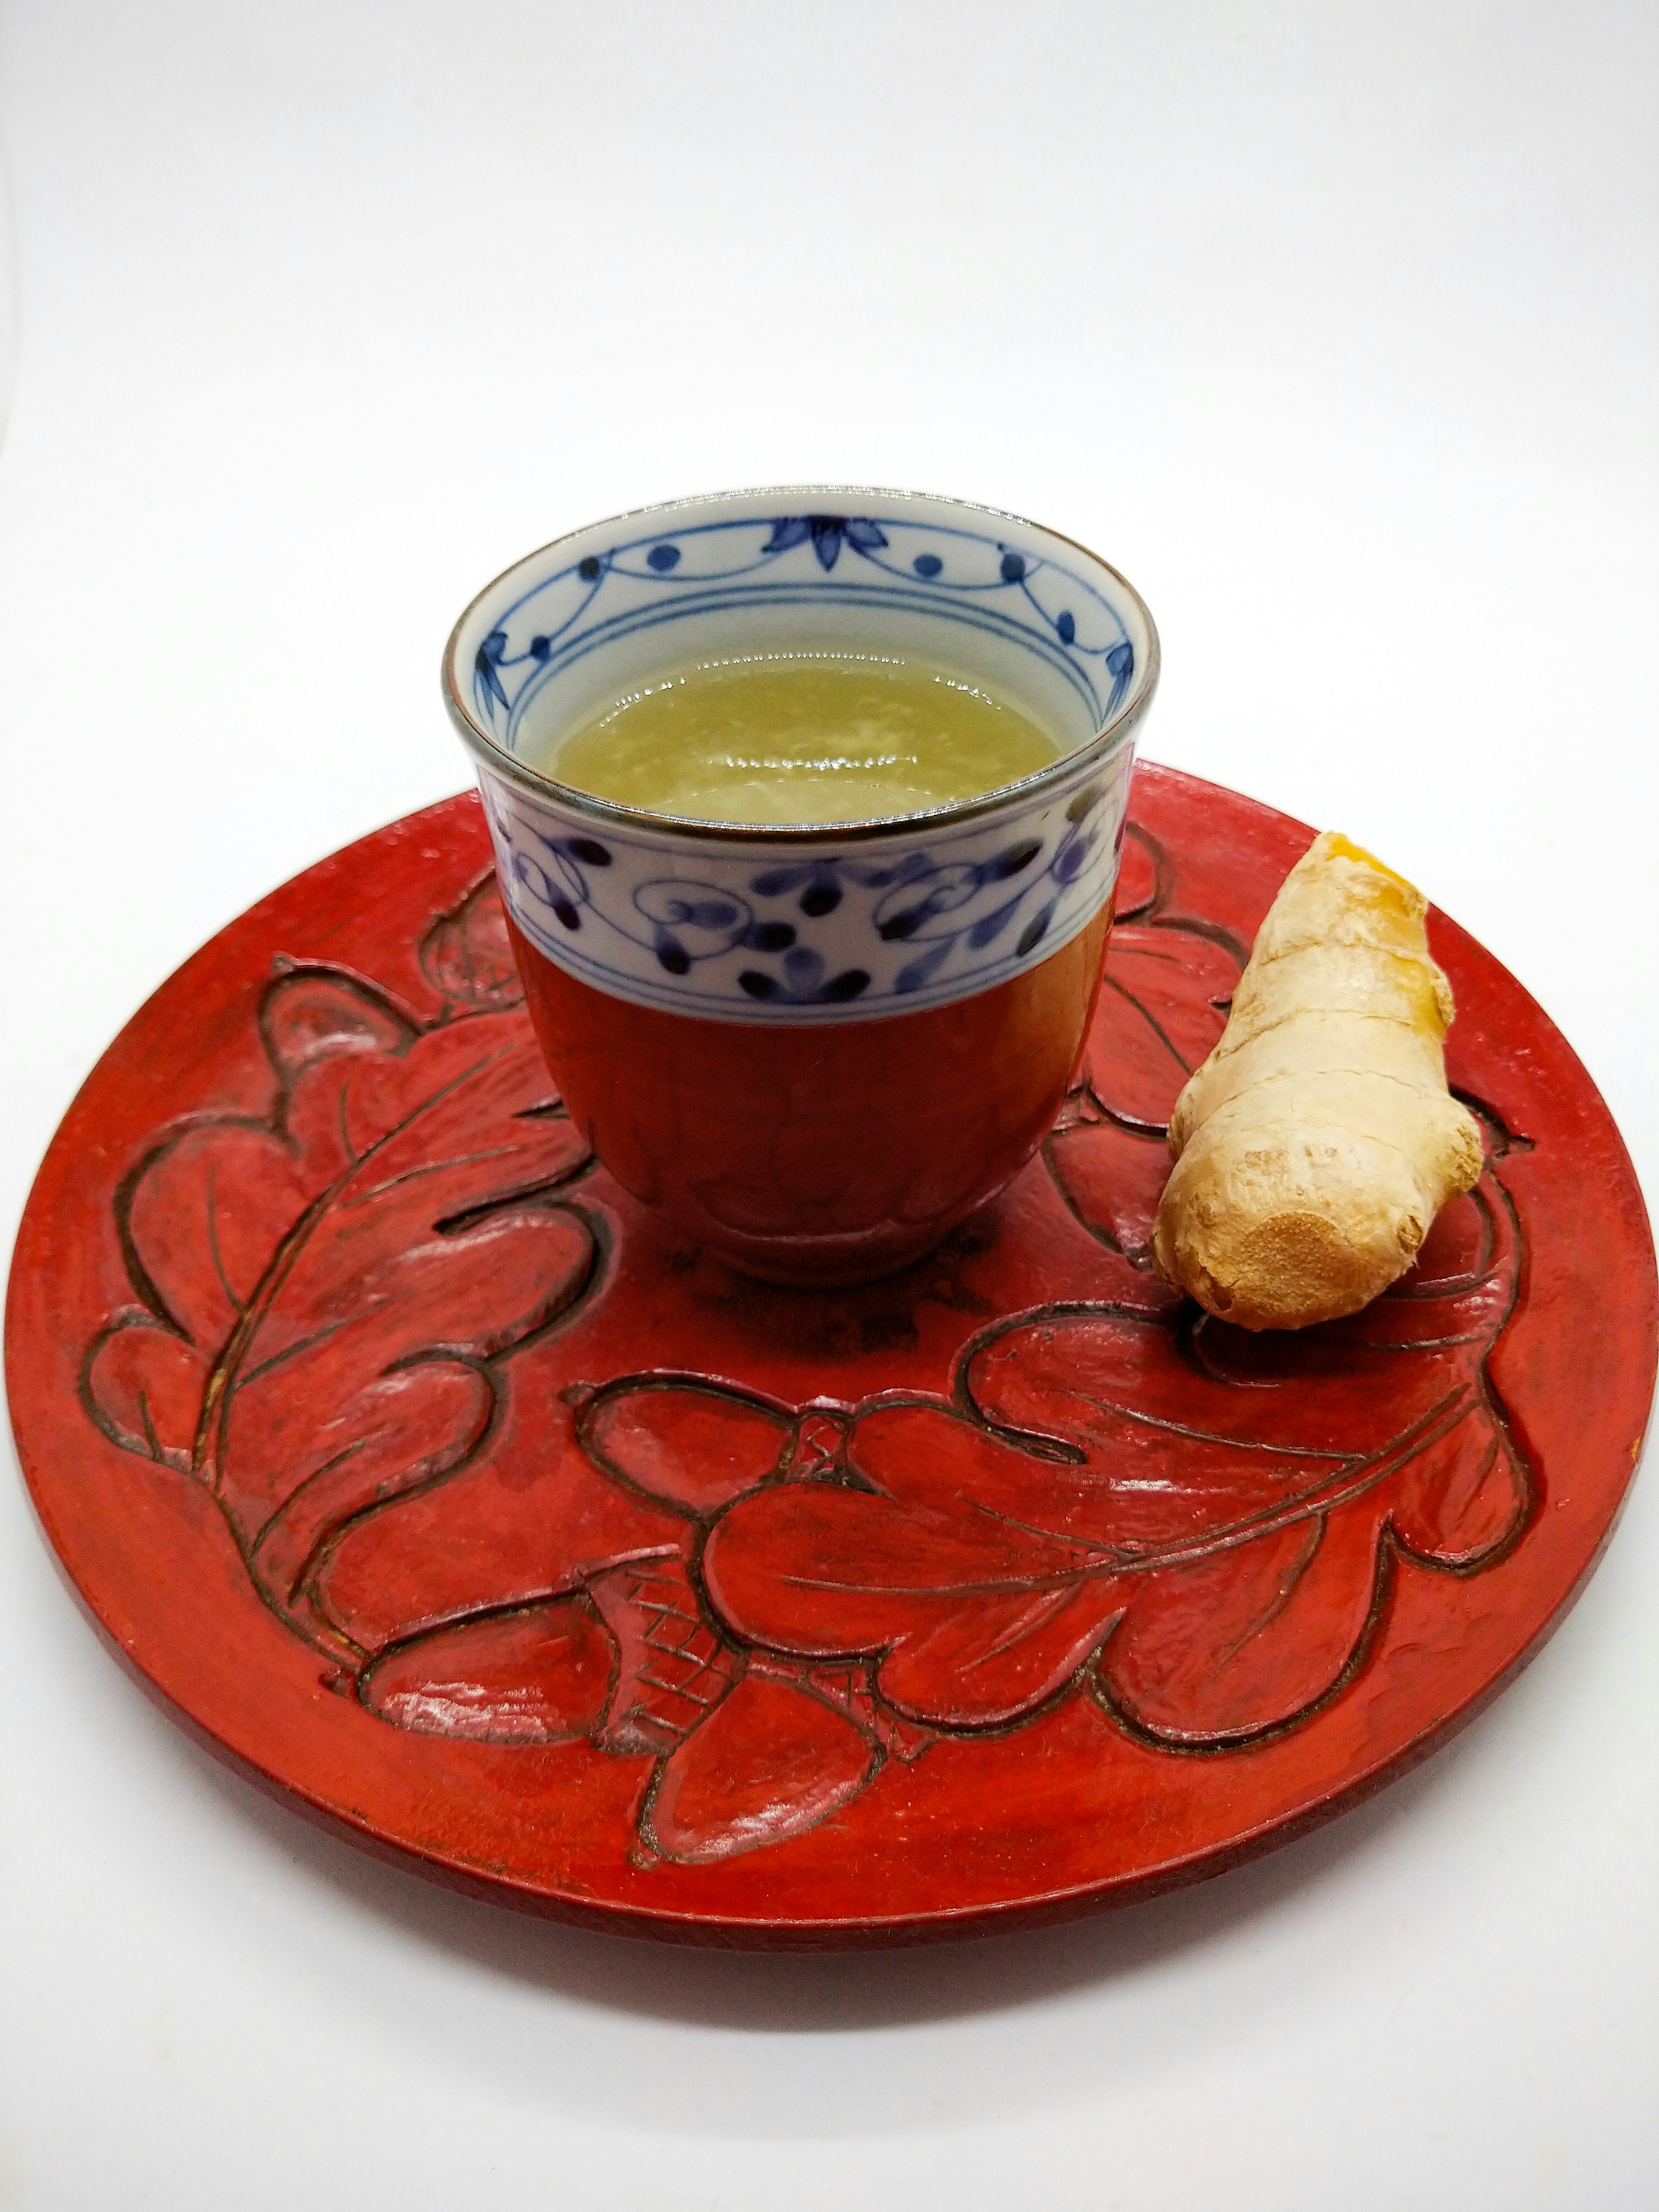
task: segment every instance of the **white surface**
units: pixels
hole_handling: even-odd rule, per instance
[[[1130,5],[330,4],[13,0],[0,56],[21,270],[23,362],[0,478],[0,720],[5,750],[6,1219],[75,1086],[125,1014],[187,951],[259,893],[332,847],[465,781],[435,684],[447,623],[489,574],[552,533],[635,501],[726,483],[856,478],[960,491],[1048,520],[1122,565],[1155,608],[1167,659],[1149,750],[1372,842],[1485,939],[1565,1024],[1659,1189],[1654,1048],[1656,16],[1646,4]],[[614,2212],[1035,2206],[1188,2212],[1645,2211],[1658,2200],[1659,1504],[1650,1475],[1590,1592],[1533,1670],[1456,1746],[1364,1811],[1247,1872],[1091,1926],[940,1953],[848,1960],[705,1958],[578,1936],[450,1899],[318,1837],[199,1757],[118,1673],[62,1593],[15,1485],[0,1494],[4,1756],[0,2204],[56,2211],[533,2204]]]

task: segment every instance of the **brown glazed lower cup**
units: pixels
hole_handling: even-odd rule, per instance
[[[1012,1178],[1050,1128],[1079,1060],[1102,975],[1138,723],[1156,688],[1159,650],[1152,618],[1131,586],[1097,557],[1036,524],[958,501],[900,492],[812,487],[716,495],[613,518],[533,553],[488,586],[456,624],[444,662],[445,698],[477,769],[518,961],[538,1037],[570,1114],[619,1183],[744,1272],[776,1283],[836,1285],[872,1278],[914,1261]],[[556,758],[559,736],[620,696],[690,665],[799,652],[917,660],[1015,702],[1056,738],[1058,757],[1031,776],[969,799],[877,821],[778,827],[687,819],[610,802],[561,782],[535,762]]]
[[[783,1285],[838,1285],[873,1279],[916,1260],[1009,1182],[1043,1141],[1076,1071],[1098,989],[1110,918],[1109,905],[1056,953],[981,994],[883,1020],[801,1027],[723,1023],[661,1012],[614,998],[561,969],[514,929],[513,942],[538,1040],[572,1118],[618,1182],[745,1273]]]

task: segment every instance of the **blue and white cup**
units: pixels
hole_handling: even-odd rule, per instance
[[[877,1133],[896,1160],[882,1188],[796,1206],[781,1186],[775,1221],[756,1195],[768,1173],[788,1182],[787,1146],[736,1178],[642,1156],[623,1138],[602,1056],[673,1036],[615,1011],[769,1035],[731,1046],[733,1069],[781,1066],[826,1030],[866,1030],[997,993],[1103,928],[1118,870],[1136,730],[1158,680],[1158,641],[1148,609],[1117,571],[1062,536],[1014,516],[950,499],[840,486],[714,494],[641,510],[576,532],[519,562],[482,592],[455,625],[443,665],[447,708],[475,762],[532,1010],[564,1095],[620,1179],[750,1270],[790,1280],[870,1273],[942,1235],[939,1209],[917,1223],[911,1148],[886,1121]],[[1060,744],[1057,760],[1000,791],[872,821],[791,828],[691,820],[612,802],[562,783],[532,763],[617,698],[687,666],[772,652],[870,653],[939,665],[1017,704]],[[955,1219],[1016,1170],[1042,1136],[1025,1113],[1017,1160],[1006,1142],[987,1147],[987,1177],[945,1176]],[[569,1042],[588,1022],[586,994],[609,1002],[591,1051]],[[835,1110],[857,1121],[860,1103],[848,1097]],[[802,1259],[801,1237],[830,1243]]]

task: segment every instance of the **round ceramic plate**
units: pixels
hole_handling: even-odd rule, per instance
[[[1654,1252],[1631,1166],[1603,1103],[1565,1042],[1516,981],[1449,921],[1431,927],[1460,1001],[1449,1062],[1488,1143],[1484,1181],[1440,1218],[1413,1273],[1360,1316],[1294,1336],[1254,1337],[1205,1319],[1160,1287],[1146,1256],[1172,1100],[1214,1039],[1254,929],[1310,832],[1254,803],[1164,769],[1142,768],[1105,985],[1082,1079],[1044,1149],[1006,1195],[910,1272],[854,1292],[788,1292],[746,1282],[686,1245],[593,1164],[553,1095],[520,1005],[476,799],[464,795],[365,839],[268,897],[188,962],[126,1027],[81,1091],[39,1175],[15,1258],[6,1346],[22,1463],[51,1544],[113,1649],[199,1739],[367,1846],[493,1899],[628,1933],[785,1948],[911,1941],[1066,1917],[1219,1870],[1353,1804],[1446,1739],[1534,1652],[1593,1568],[1632,1477],[1653,1388]]]

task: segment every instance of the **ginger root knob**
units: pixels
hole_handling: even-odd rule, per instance
[[[1447,1091],[1442,1042],[1455,1011],[1449,984],[1428,953],[1422,894],[1341,836],[1323,833],[1290,872],[1262,925],[1220,1041],[1180,1093],[1168,1134],[1175,1164],[1158,1209],[1152,1246],[1159,1273],[1217,1316],[1252,1329],[1297,1328],[1358,1310],[1407,1269],[1441,1206],[1478,1181],[1483,1161],[1479,1126]]]

